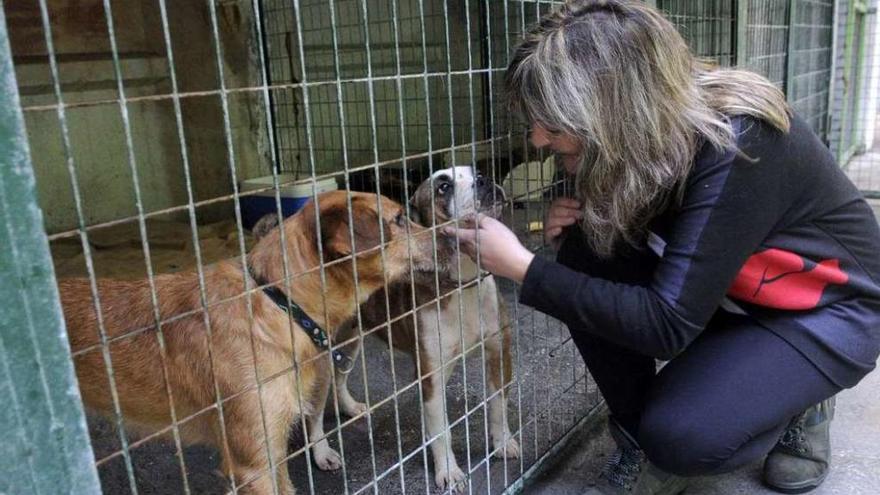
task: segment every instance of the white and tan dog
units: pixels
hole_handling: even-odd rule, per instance
[[[481,340],[485,345],[485,369],[489,387],[489,429],[495,454],[513,459],[519,456],[519,445],[511,435],[506,419],[507,387],[511,382],[510,335],[509,320],[493,276],[484,277],[479,284],[469,283],[479,274],[476,265],[466,256],[460,256],[460,266],[454,258],[450,268],[461,267],[459,277],[441,277],[439,291],[433,274],[416,274],[412,283],[407,282],[390,284],[387,295],[391,314],[386,311],[386,295],[380,290],[361,306],[362,327],[365,331],[385,326],[372,333],[389,342],[388,322],[410,312],[390,325],[391,341],[395,348],[409,353],[418,364],[424,403],[423,413],[433,456],[436,483],[440,488],[456,491],[462,488],[466,475],[459,467],[447,436],[448,420],[444,406],[446,383],[463,354],[479,349]],[[461,166],[438,171],[419,186],[410,202],[412,220],[428,227],[479,212],[498,217],[504,198],[504,191],[482,175],[475,176],[470,166]],[[348,390],[346,374],[336,373],[336,385],[340,408],[346,415],[355,416],[366,411],[366,405],[355,400]],[[313,452],[319,467],[330,470],[339,466],[339,456],[325,444]],[[320,438],[323,434],[322,427],[311,422],[310,438]],[[336,341],[343,342],[357,333],[355,328],[349,335],[337,334]],[[356,342],[348,347],[347,351],[353,360],[358,351]],[[413,314],[412,293],[420,309]],[[466,287],[458,291],[459,279]]]

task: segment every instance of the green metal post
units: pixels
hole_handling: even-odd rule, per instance
[[[784,85],[784,90],[788,103],[793,103],[793,93],[795,73],[796,43],[796,24],[797,20],[796,16],[797,0],[789,0],[788,40],[786,54],[786,73]]]
[[[866,103],[867,96],[864,92],[864,72],[867,52],[866,45],[868,38],[869,30],[867,22],[868,6],[864,0],[854,0],[854,22],[860,26],[860,37],[854,40],[854,62],[856,66],[856,74],[853,89],[856,95],[854,103],[852,121],[853,125],[851,131],[853,138],[849,151],[850,155],[845,159],[849,160],[853,154],[857,154],[864,151],[864,137],[862,133],[864,121],[862,105]]]
[[[736,40],[736,66],[745,67],[748,62],[748,0],[737,0],[737,6],[736,23],[737,27]]]
[[[838,160],[841,165],[845,164],[843,157],[845,153],[847,134],[849,132],[848,125],[848,119],[850,111],[848,107],[848,96],[853,86],[850,75],[853,55],[853,43],[855,36],[855,17],[854,12],[855,0],[849,0],[849,6],[845,23],[844,63],[843,76],[844,81],[843,96],[843,103],[841,111],[841,128],[840,143],[838,147]]]
[[[0,0],[0,247],[0,387],[4,404],[0,411],[2,429],[0,447],[0,494],[82,494],[101,493],[70,353],[47,240],[43,229],[42,214],[37,204],[34,178],[9,42],[3,5]]]
[[[837,152],[838,163],[845,167],[857,150],[858,146],[856,139],[858,135],[858,95],[861,88],[860,84],[866,32],[862,30],[860,38],[856,39],[857,23],[862,22],[867,11],[867,6],[860,0],[849,0],[849,8],[846,23],[846,39],[844,49],[844,97],[841,112],[841,128]],[[857,94],[852,106],[848,105],[852,93]],[[856,64],[856,77],[851,77],[853,64]]]

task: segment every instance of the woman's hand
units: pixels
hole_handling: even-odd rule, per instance
[[[571,198],[558,198],[551,203],[544,225],[544,239],[547,244],[558,250],[561,243],[561,235],[565,227],[572,225],[583,218],[582,204],[578,200]]]
[[[476,241],[479,236],[479,262],[481,267],[495,275],[507,278],[521,283],[533,258],[534,254],[524,247],[513,232],[499,221],[484,215],[477,215],[476,217],[462,221],[476,228],[457,228],[450,226],[444,227],[443,232],[448,235],[453,236],[457,235],[463,251],[476,261],[477,257]]]

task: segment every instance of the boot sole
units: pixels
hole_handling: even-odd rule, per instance
[[[801,483],[784,486],[776,485],[770,483],[764,480],[764,485],[771,489],[780,493],[789,494],[800,494],[809,492],[819,487],[827,477],[828,471],[826,471],[820,478]]]

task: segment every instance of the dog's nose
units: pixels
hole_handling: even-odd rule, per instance
[[[491,177],[488,177],[482,174],[478,174],[474,181],[474,186],[480,195],[481,194],[492,193],[493,189],[495,188],[495,184]]]
[[[479,174],[476,180],[476,184],[478,188],[482,188],[486,186],[487,182],[486,178],[481,174]]]
[[[478,174],[473,183],[478,195],[482,201],[487,201],[491,198],[492,202],[505,199],[505,194],[503,188],[498,185],[490,178],[482,174]]]

